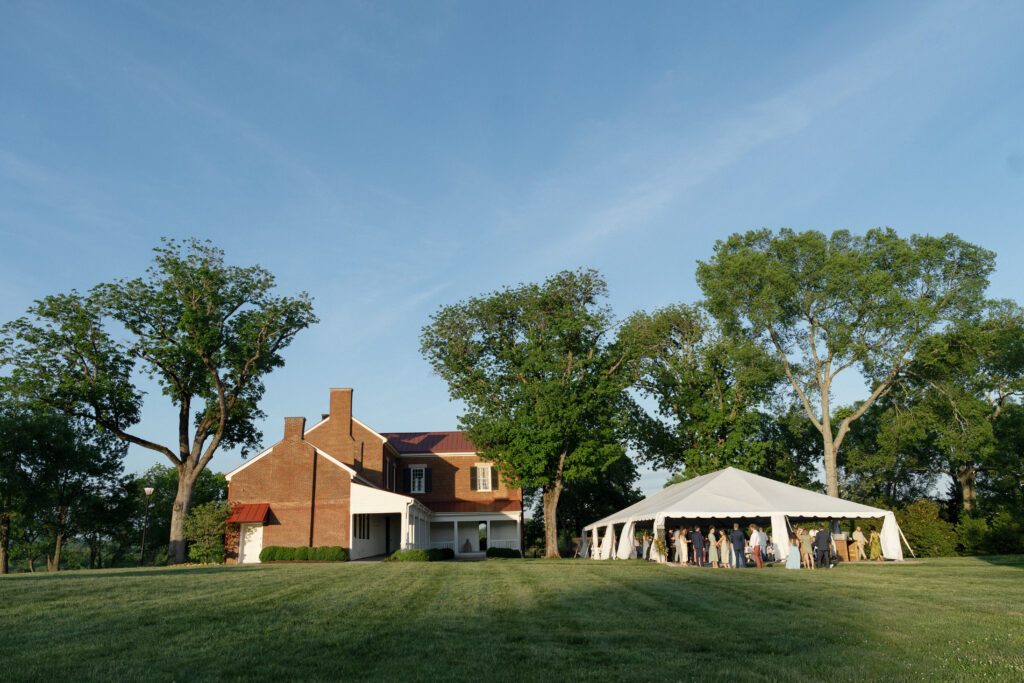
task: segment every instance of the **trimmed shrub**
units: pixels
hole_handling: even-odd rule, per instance
[[[426,562],[431,560],[428,550],[416,549],[410,549],[408,550],[397,550],[391,555],[390,560],[400,562]]]
[[[487,549],[486,554],[487,558],[521,558],[522,554],[519,550],[504,548],[491,547]]]
[[[302,547],[267,546],[262,549],[260,555],[260,562],[283,561],[317,561],[344,562],[349,560],[346,549],[339,546],[322,546],[313,548]]]
[[[313,557],[309,557],[319,561],[342,562],[348,561],[347,551],[343,547],[337,546],[322,546],[314,549]]]
[[[455,555],[454,550],[450,548],[440,548],[441,556],[441,560],[450,560],[454,559]]]
[[[920,557],[954,556],[957,538],[952,524],[939,518],[939,504],[928,500],[919,500],[896,512],[897,520],[909,543]]]
[[[278,546],[266,546],[261,549],[259,556],[260,562],[269,562],[277,559]]]

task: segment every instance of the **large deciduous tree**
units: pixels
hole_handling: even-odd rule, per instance
[[[1024,311],[1011,301],[992,302],[982,318],[962,323],[929,337],[921,345],[914,360],[907,369],[902,385],[905,390],[898,398],[904,409],[903,420],[917,429],[899,446],[923,448],[929,453],[931,470],[947,474],[952,478],[961,509],[970,516],[977,510],[978,474],[999,474],[1002,453],[996,428],[999,421],[1024,393]]]
[[[90,420],[124,441],[161,453],[178,469],[179,481],[170,521],[169,562],[185,562],[185,543],[182,524],[189,509],[195,482],[219,447],[241,447],[243,454],[257,445],[261,436],[254,423],[263,415],[257,406],[264,392],[263,377],[284,363],[281,353],[298,332],[316,321],[309,295],[274,296],[274,277],[261,266],[241,267],[225,265],[223,252],[206,242],[165,240],[156,250],[155,262],[143,277],[97,285],[87,295],[75,292],[47,297],[34,303],[27,316],[3,326],[2,359],[13,367],[11,378],[19,390],[71,416]],[[136,381],[140,372],[155,380],[177,411],[176,439],[166,442],[141,436],[133,429],[140,417],[144,396]]]
[[[606,296],[606,282],[593,270],[558,273],[541,284],[524,284],[441,308],[422,331],[421,350],[438,375],[448,383],[451,398],[465,402],[466,410],[459,422],[483,457],[493,462],[504,479],[515,486],[540,487],[543,498],[546,556],[557,557],[557,505],[566,482],[591,480],[625,453],[619,432],[627,411],[633,347],[615,336],[616,326],[609,308],[601,302]]]
[[[783,378],[781,366],[773,354],[767,354],[760,345],[739,334],[728,334],[699,308],[678,304],[650,313],[636,313],[628,320],[624,330],[642,342],[648,352],[638,361],[636,389],[656,403],[657,414],[652,416],[641,410],[636,411],[631,430],[644,458],[656,467],[682,472],[687,479],[732,465],[751,471],[762,471],[770,444],[764,435],[767,416],[758,410],[771,399],[775,388]]]
[[[697,278],[711,313],[732,329],[744,327],[777,353],[792,387],[822,439],[827,494],[838,497],[837,453],[853,422],[862,416],[878,399],[886,394],[915,356],[921,341],[948,323],[977,313],[994,264],[994,254],[952,235],[899,237],[892,229],[874,229],[861,236],[842,230],[828,236],[816,231],[797,233],[784,228],[777,235],[766,229],[737,234],[716,243],[713,258],[698,264]],[[859,369],[869,384],[868,396],[836,425],[832,424],[832,389],[837,376],[850,368]]]

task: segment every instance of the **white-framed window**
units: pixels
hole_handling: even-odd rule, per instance
[[[474,466],[475,468],[476,480],[476,491],[492,491],[492,467],[488,464],[479,464]]]
[[[355,537],[359,539],[370,539],[370,533],[369,514],[358,514],[354,516],[355,520]]]
[[[426,477],[425,472],[425,466],[412,466],[410,469],[410,493],[425,493],[425,481]]]

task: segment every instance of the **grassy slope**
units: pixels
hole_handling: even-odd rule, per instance
[[[645,679],[915,678],[946,679],[987,675],[1010,680],[1024,679],[1024,556],[1008,558],[960,558],[901,565],[844,565],[830,572],[683,569],[635,562],[501,560],[476,563],[309,564],[242,567],[85,571],[49,576],[22,575],[0,578],[0,679],[303,679],[320,678],[556,680],[560,678]]]

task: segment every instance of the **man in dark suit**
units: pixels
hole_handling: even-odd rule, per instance
[[[736,568],[746,568],[746,563],[744,550],[746,542],[746,539],[743,532],[740,528],[738,523],[734,523],[733,530],[730,534],[730,539],[735,557],[735,562],[733,566]]]
[[[823,525],[818,531],[815,537],[814,542],[815,554],[818,561],[818,567],[831,568],[831,540],[830,535]]]
[[[698,567],[703,566],[704,548],[704,538],[699,527],[695,527],[691,537],[691,539],[695,563]]]

